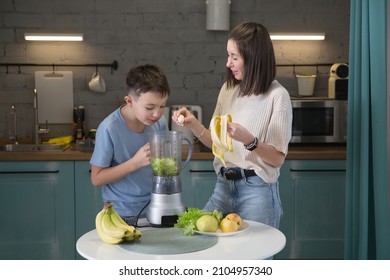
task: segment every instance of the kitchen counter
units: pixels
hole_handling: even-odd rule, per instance
[[[290,144],[289,151],[287,156],[287,160],[346,160],[346,145],[341,144],[335,145],[337,144],[318,144],[314,145],[294,144]]]
[[[346,160],[346,145],[330,145],[332,144],[322,145],[317,144],[315,145],[290,144],[287,160],[328,160]],[[89,160],[91,156],[91,152],[83,152],[74,147],[72,147],[64,151],[27,152],[0,152],[0,161],[70,161]],[[202,152],[199,144],[195,144],[193,148],[192,160],[213,160],[214,156],[211,152]],[[186,157],[188,148],[184,145],[183,152],[183,157]]]

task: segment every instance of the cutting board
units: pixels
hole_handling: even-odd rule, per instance
[[[71,71],[48,71],[35,71],[35,87],[37,91],[38,111],[38,122],[41,124],[48,122],[48,124],[52,124],[73,123],[73,109],[74,105],[73,88],[73,72]]]

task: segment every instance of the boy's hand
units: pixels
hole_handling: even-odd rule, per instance
[[[142,167],[149,165],[150,165],[150,145],[151,144],[147,143],[139,149],[132,159],[134,161],[137,166]]]

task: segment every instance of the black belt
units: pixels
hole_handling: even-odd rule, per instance
[[[243,177],[242,172],[243,172],[245,177],[257,176],[257,175],[254,170],[243,169],[237,168],[224,168],[222,167],[220,171],[223,178],[224,178],[227,180],[238,180],[243,179]]]

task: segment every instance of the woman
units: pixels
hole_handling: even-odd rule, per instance
[[[217,209],[225,214],[233,212],[238,214],[245,220],[257,221],[278,228],[282,213],[282,209],[279,195],[278,177],[288,151],[288,146],[291,136],[292,114],[290,98],[286,89],[275,80],[276,72],[276,62],[272,42],[269,34],[265,27],[260,24],[252,22],[247,22],[239,25],[230,32],[227,42],[227,49],[226,80],[220,91],[213,117],[227,115],[232,116],[232,122],[227,123],[227,134],[232,140],[233,151],[224,154],[225,168],[220,158],[214,157],[214,165],[215,171],[218,176],[214,192],[203,210],[210,211]],[[210,131],[203,126],[186,108],[181,108],[173,114],[172,119],[180,125],[184,125],[190,128],[203,144],[210,148],[212,147],[212,139]],[[184,121],[178,119],[179,115],[184,115]]]

